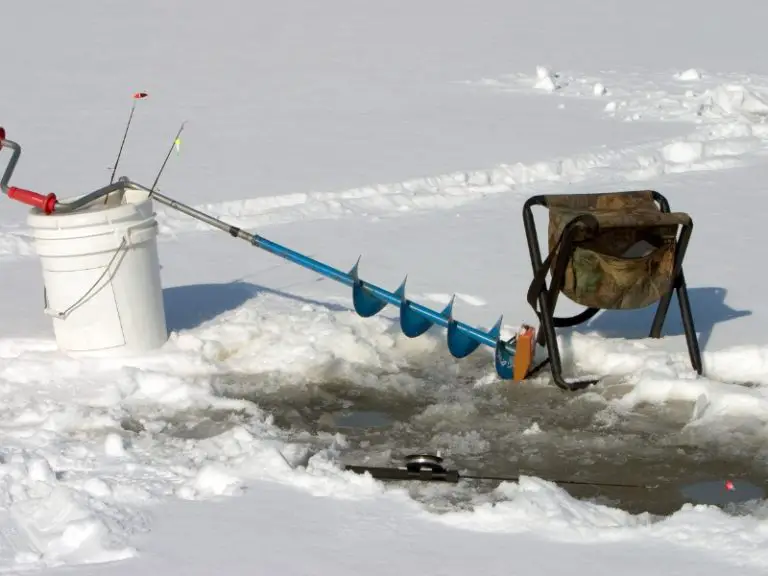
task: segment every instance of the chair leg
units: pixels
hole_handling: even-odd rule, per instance
[[[700,376],[703,372],[703,367],[699,343],[697,337],[685,281],[682,271],[681,271],[676,282],[676,288],[686,340],[692,367]]]
[[[671,301],[674,289],[670,289],[660,300],[655,314],[649,336],[652,338],[661,338],[661,333]]]
[[[672,296],[678,281],[682,276],[682,264],[685,253],[692,229],[692,225],[683,227],[678,243],[677,241],[675,260],[672,276],[672,282],[668,291],[660,299],[650,332],[650,337],[655,338],[660,338],[662,330],[671,301]]]
[[[673,291],[676,287],[679,278],[682,274],[682,265],[687,247],[692,232],[693,222],[683,226],[675,248],[675,259],[671,276],[672,279],[668,290],[661,298],[653,321],[650,333],[650,337],[655,338],[660,338],[662,329],[668,310],[670,304]]]
[[[557,341],[555,309],[558,298],[563,282],[567,263],[571,256],[573,249],[569,232],[565,232],[560,251],[557,256],[549,288],[544,284],[537,295],[537,299],[540,311],[539,316],[540,320],[539,337],[547,347],[552,376],[557,386],[563,390],[572,391],[583,389],[599,381],[592,379],[568,382],[562,375],[562,361]]]
[[[560,274],[554,274],[549,289],[544,282],[537,295],[539,310],[538,314],[540,322],[537,338],[538,345],[546,345],[553,378],[557,386],[564,390],[573,391],[585,388],[597,382],[595,379],[572,382],[567,382],[562,375],[562,364],[556,336],[554,310],[565,270],[564,265],[568,258],[572,249],[569,234],[565,234],[558,259],[563,265],[555,264],[555,270],[560,270]],[[533,205],[542,204],[541,197],[534,197],[525,202],[523,209],[523,215],[524,225],[534,277],[545,267],[538,244],[536,228],[531,209]],[[589,309],[585,314],[584,319],[592,316],[598,311]]]
[[[669,290],[660,301],[652,325],[650,336],[654,338],[659,338],[671,300],[673,291],[677,294],[691,365],[700,376],[703,372],[703,367],[700,349],[696,333],[684,276],[682,265],[683,260],[691,234],[692,224],[684,226],[677,245],[676,255],[673,273],[673,283]]]
[[[539,337],[543,340],[542,344],[546,344],[551,371],[556,384],[563,389],[568,389],[568,385],[564,380],[562,376],[562,365],[553,320],[553,314],[549,307],[549,300],[547,292],[542,290],[539,295],[538,301],[540,309],[540,318]]]
[[[541,325],[540,332],[543,333],[547,349],[550,368],[554,382],[560,388],[567,391],[577,391],[588,387],[598,382],[598,379],[588,379],[569,382],[565,380],[562,374],[562,363],[555,330],[553,310],[549,307],[549,301],[547,291],[542,291],[539,296],[538,301],[540,308],[540,313]]]

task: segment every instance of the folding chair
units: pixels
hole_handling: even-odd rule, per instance
[[[546,344],[549,357],[536,370],[548,361],[556,385],[567,390],[577,390],[596,383],[595,379],[567,381],[562,377],[562,367],[555,329],[575,326],[589,320],[601,310],[623,310],[643,308],[659,301],[649,336],[659,339],[674,290],[677,294],[691,365],[698,374],[702,374],[702,361],[682,268],[682,264],[693,226],[692,218],[686,213],[671,212],[666,198],[654,191],[630,191],[610,193],[534,196],[527,200],[523,209],[523,218],[534,277],[526,297],[539,318],[538,345]],[[535,205],[549,209],[548,256],[542,261],[532,210]],[[587,309],[572,317],[561,318],[553,316],[560,292]],[[552,277],[549,287],[546,281],[548,273]]]

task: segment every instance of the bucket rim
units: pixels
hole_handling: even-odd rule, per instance
[[[147,221],[156,219],[151,196],[137,202],[126,203],[94,210],[86,210],[47,214],[36,208],[30,209],[27,216],[27,224],[34,229],[44,230],[90,228],[101,226],[111,227],[123,225],[129,223]]]

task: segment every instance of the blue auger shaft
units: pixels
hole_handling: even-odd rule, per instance
[[[402,298],[395,294],[373,284],[355,278],[353,274],[342,271],[255,234],[250,241],[253,245],[351,287],[358,281],[376,298],[394,306],[401,306],[403,302]],[[498,338],[494,338],[491,334],[468,325],[454,320],[457,329],[483,344],[493,348],[497,345]],[[445,328],[451,320],[439,312],[416,303],[410,302],[412,309],[420,315]]]
[[[507,342],[500,339],[501,317],[490,330],[485,331],[452,319],[453,297],[442,313],[405,299],[405,281],[394,293],[359,279],[357,262],[350,272],[344,272],[258,235],[247,232],[163,195],[158,192],[124,178],[122,184],[136,187],[145,191],[161,203],[246,241],[259,248],[348,286],[352,287],[354,308],[359,315],[365,317],[373,316],[389,304],[400,307],[400,324],[403,331],[408,337],[415,337],[426,332],[434,323],[447,329],[447,341],[449,350],[454,357],[461,358],[471,354],[481,343],[495,349],[495,366],[497,374],[504,379],[511,379],[513,375],[514,338]]]

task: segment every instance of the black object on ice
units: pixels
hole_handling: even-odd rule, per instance
[[[445,469],[442,457],[429,454],[415,454],[407,456],[403,467],[383,467],[356,465],[347,465],[344,469],[360,474],[369,474],[376,479],[397,481],[410,480],[438,482],[458,483],[461,479],[518,482],[521,476],[490,476],[462,474],[455,470]],[[692,483],[678,486],[678,490],[688,503],[718,506],[765,499],[765,490],[747,481],[727,479]],[[564,480],[544,479],[559,485],[575,485],[611,488],[644,489],[660,488],[662,485],[616,483],[596,481]]]

